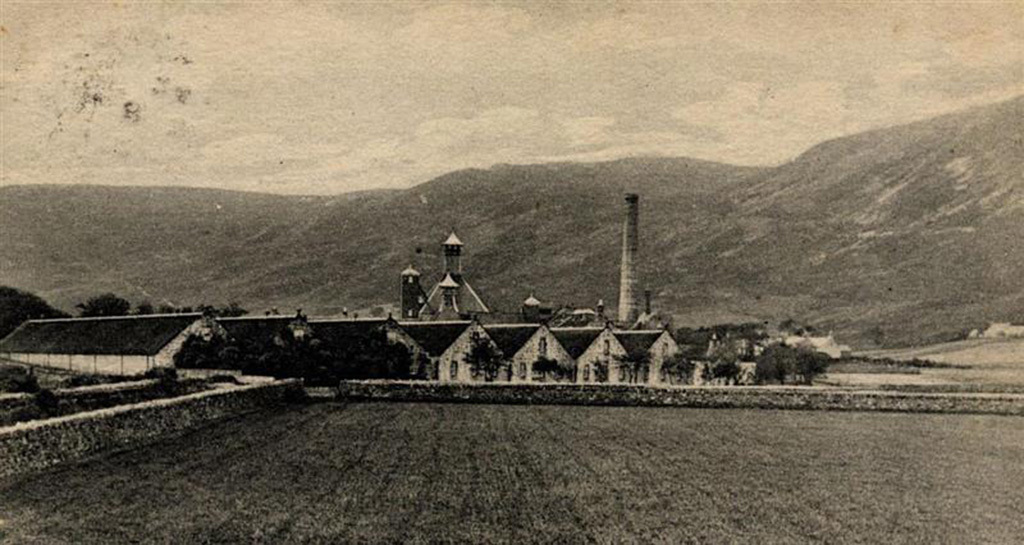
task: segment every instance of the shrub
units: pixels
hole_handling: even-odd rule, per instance
[[[804,384],[810,385],[816,377],[826,372],[830,362],[830,357],[826,355],[812,350],[804,349],[798,349],[796,360],[796,370],[803,380]]]
[[[663,376],[671,382],[680,383],[692,383],[696,365],[692,359],[686,357],[681,353],[667,358],[663,361],[661,369]]]
[[[0,368],[0,392],[21,393],[37,393],[40,389],[38,379],[31,370],[23,367],[7,367],[5,368]]]
[[[571,377],[574,371],[573,369],[564,367],[555,359],[544,357],[539,357],[533,365],[533,370],[544,378],[549,377],[555,381],[561,381]]]
[[[482,375],[486,381],[490,382],[495,380],[503,364],[503,360],[502,355],[492,342],[482,336],[472,338],[472,345],[469,352],[465,357],[465,361],[475,375]]]
[[[54,417],[60,415],[60,408],[59,410],[60,400],[50,389],[40,389],[35,395],[35,402],[37,407],[42,414],[44,418]]]

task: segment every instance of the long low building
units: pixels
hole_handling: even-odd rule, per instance
[[[126,375],[142,373],[154,367],[172,367],[174,355],[191,334],[204,334],[210,327],[199,313],[154,315],[31,320],[22,324],[0,342],[0,356],[15,362],[65,369],[75,372]]]
[[[485,380],[469,360],[476,344],[488,343],[502,363],[495,380],[522,383],[541,381],[661,383],[661,363],[680,349],[667,330],[622,331],[607,327],[550,328],[543,324],[482,324],[477,321],[419,321],[401,322],[389,319],[334,320],[279,316],[215,318],[194,314],[157,315],[29,320],[0,342],[0,356],[15,362],[66,369],[73,372],[130,375],[158,367],[174,367],[174,356],[192,334],[211,339],[218,335],[261,347],[303,337],[333,344],[350,337],[364,336],[371,331],[384,331],[389,341],[405,345],[413,355],[414,375],[442,382],[472,382]],[[623,367],[622,361],[643,362],[640,370]]]

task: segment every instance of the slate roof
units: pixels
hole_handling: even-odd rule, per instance
[[[511,357],[518,352],[527,341],[533,336],[540,326],[536,324],[516,324],[514,325],[498,325],[484,326],[485,331],[507,358]]]
[[[471,322],[467,321],[451,321],[449,322],[399,322],[399,327],[403,330],[432,357],[439,356],[452,345],[457,338],[464,332]]]
[[[455,304],[459,314],[489,313],[490,309],[486,306],[465,278],[460,275],[453,275],[448,273],[442,281],[434,286],[427,297],[427,301],[421,309],[421,313],[428,316],[435,315],[441,310],[447,311],[451,309],[443,309],[443,295],[442,284],[451,281],[459,285],[455,293]]]
[[[600,334],[604,328],[552,328],[551,331],[554,336],[574,360],[582,355]]]
[[[230,338],[237,340],[260,340],[264,341],[272,339],[287,329],[290,323],[294,320],[294,316],[273,315],[271,316],[251,316],[231,318],[218,318],[217,323],[224,328]]]
[[[367,337],[383,328],[388,320],[382,319],[331,320],[313,321],[308,322],[312,338],[322,340],[329,343],[336,343],[348,339],[359,337]]]
[[[648,354],[652,346],[655,342],[664,332],[660,330],[650,330],[648,331],[615,331],[614,335],[619,342],[630,357],[637,357]]]
[[[132,316],[31,320],[24,323],[0,341],[0,352],[103,355],[155,355],[184,330],[201,318],[199,313]]]

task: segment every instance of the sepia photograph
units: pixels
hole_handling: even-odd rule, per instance
[[[1024,1],[628,1],[0,0],[0,544],[579,543],[1024,543]]]

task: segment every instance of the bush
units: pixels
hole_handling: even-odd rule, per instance
[[[696,365],[692,359],[686,357],[680,353],[665,359],[662,364],[661,371],[665,378],[671,382],[688,384],[693,382],[693,378]]]
[[[7,367],[5,368],[0,368],[0,392],[19,393],[37,393],[40,389],[38,379],[31,370],[21,367]]]

